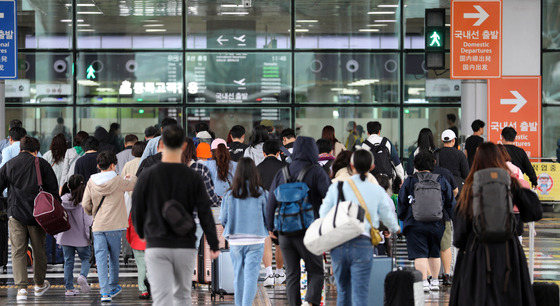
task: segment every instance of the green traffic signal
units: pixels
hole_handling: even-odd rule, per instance
[[[433,31],[429,38],[431,39],[431,41],[429,45],[431,47],[441,47],[441,37],[437,31]]]

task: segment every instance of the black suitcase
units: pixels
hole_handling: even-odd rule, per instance
[[[422,273],[417,270],[408,269],[406,270],[399,270],[388,273],[385,279],[384,288],[384,306],[393,306],[424,305],[424,296],[422,278]]]
[[[560,305],[560,292],[559,287],[556,283],[540,282],[535,282],[533,285],[533,289],[535,297],[536,305],[539,306],[556,306]]]

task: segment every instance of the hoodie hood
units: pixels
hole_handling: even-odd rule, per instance
[[[106,129],[102,127],[98,127],[95,131],[94,133],[94,137],[101,143],[105,143],[108,142],[109,138],[109,134]]]
[[[319,152],[316,143],[316,141],[312,137],[298,136],[294,144],[292,156],[292,160],[297,160],[315,164],[318,162],[318,156]]]
[[[95,191],[103,195],[107,195],[113,193],[116,189],[118,185],[115,181],[117,178],[117,174],[113,170],[109,172],[102,172],[95,174],[90,177],[90,181],[92,181],[91,188]]]

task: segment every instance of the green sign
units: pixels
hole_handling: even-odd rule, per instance
[[[436,27],[428,27],[426,30],[425,37],[426,47],[425,47],[427,51],[431,51],[438,50],[436,51],[444,50],[445,45],[445,41],[444,37],[445,33],[445,29],[444,28]]]
[[[95,73],[96,72],[92,65],[90,65],[87,69],[87,71],[86,69],[87,74],[86,78],[89,79],[94,79],[96,78]]]
[[[441,42],[441,37],[438,32],[439,31],[433,31],[431,35],[430,36],[431,41],[429,45],[431,47],[439,47],[442,45]]]

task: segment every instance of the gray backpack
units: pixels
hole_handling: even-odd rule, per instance
[[[414,200],[412,204],[412,209],[414,220],[422,222],[431,222],[440,221],[443,217],[443,209],[441,189],[440,183],[436,181],[439,175],[426,172],[418,172],[415,174],[419,181],[414,185]]]
[[[511,188],[511,177],[506,170],[499,168],[490,168],[477,171],[474,173],[473,188],[473,230],[480,241],[487,242],[504,242],[512,237],[515,227],[515,219],[513,211]]]

